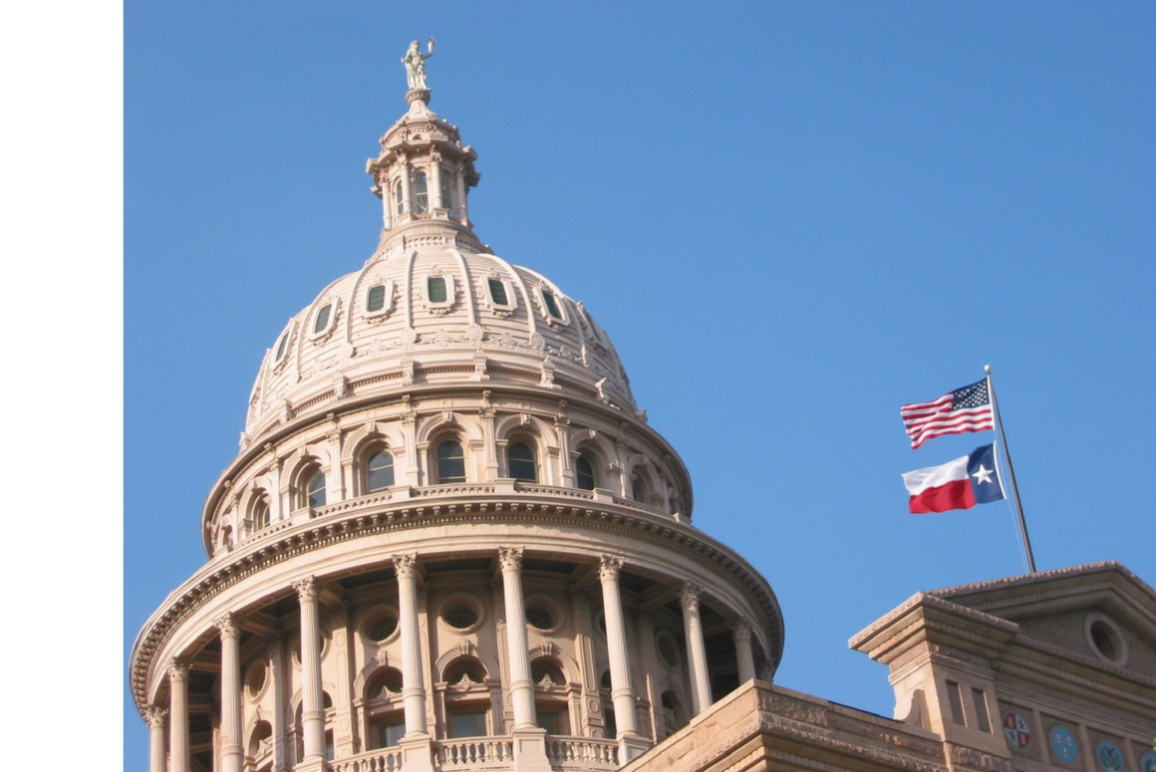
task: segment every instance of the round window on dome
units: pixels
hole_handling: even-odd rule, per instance
[[[398,630],[398,616],[391,608],[371,614],[367,619],[363,629],[366,638],[376,643],[380,643],[390,638]]]
[[[444,600],[441,605],[439,616],[447,626],[458,632],[469,632],[478,628],[483,620],[483,612],[481,603],[473,596],[467,593],[455,593]]]

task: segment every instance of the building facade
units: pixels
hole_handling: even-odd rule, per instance
[[[691,479],[679,456],[638,411],[613,343],[585,307],[536,271],[508,263],[478,240],[469,217],[469,196],[479,180],[474,149],[461,142],[459,130],[432,111],[423,73],[412,77],[406,113],[381,137],[381,153],[366,164],[384,217],[379,246],[360,269],[334,281],[288,323],[260,363],[237,456],[214,484],[201,516],[207,564],[167,598],[139,633],[129,667],[135,701],[150,727],[151,772],[333,770],[337,772],[461,770],[609,770],[627,766],[706,768],[769,765],[817,769],[1039,769],[1082,763],[1086,771],[1155,772],[1144,747],[1146,727],[1156,726],[1154,593],[1119,565],[918,595],[851,642],[892,669],[900,721],[882,718],[769,685],[783,651],[784,625],[772,588],[741,556],[694,526]],[[1047,750],[1057,726],[1070,732],[1077,762]],[[1035,600],[1047,588],[1062,589],[1063,600]],[[1077,651],[1079,624],[1092,651]]]

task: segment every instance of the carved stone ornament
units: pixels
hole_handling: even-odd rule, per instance
[[[187,681],[190,671],[190,667],[188,663],[183,661],[174,659],[168,664],[168,673],[171,681]]]
[[[731,623],[731,627],[733,639],[738,642],[747,641],[751,641],[751,630],[749,622],[744,618],[739,618]]]
[[[145,711],[145,718],[148,724],[151,729],[162,729],[164,728],[168,712],[166,708],[151,706]]]
[[[300,601],[304,601],[308,600],[315,601],[319,593],[319,584],[314,576],[310,576],[304,579],[293,582],[293,587],[297,593]]]
[[[680,601],[681,605],[684,610],[697,610],[701,589],[686,581],[683,585],[680,591]]]
[[[599,575],[600,579],[604,582],[612,580],[617,582],[623,563],[622,558],[604,555],[600,558]]]
[[[398,577],[412,578],[415,574],[416,564],[416,553],[410,553],[391,556]]]
[[[522,547],[510,548],[499,547],[499,559],[501,566],[503,572],[515,571],[519,571],[522,564],[523,551]]]
[[[213,625],[220,631],[222,638],[236,637],[240,635],[240,630],[236,623],[236,618],[231,612],[227,612],[213,621]]]

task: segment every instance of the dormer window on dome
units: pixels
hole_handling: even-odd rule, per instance
[[[381,283],[372,285],[367,289],[365,297],[365,317],[375,317],[387,315],[391,311],[394,291],[394,280],[387,280]]]
[[[568,320],[561,304],[552,289],[540,283],[536,288],[536,292],[538,296],[546,320],[551,324],[567,324]]]
[[[327,302],[318,309],[314,316],[310,331],[309,338],[314,339],[321,338],[327,334],[332,330],[335,320],[335,302]]]
[[[282,362],[287,352],[288,344],[292,328],[290,327],[285,330],[280,337],[276,346],[274,358],[274,366]]]

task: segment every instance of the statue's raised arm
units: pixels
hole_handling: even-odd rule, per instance
[[[427,53],[423,54],[420,51],[420,43],[416,40],[412,41],[405,55],[401,60],[406,68],[408,85],[410,90],[428,90],[424,61],[433,55],[436,40],[430,36],[427,45]]]

